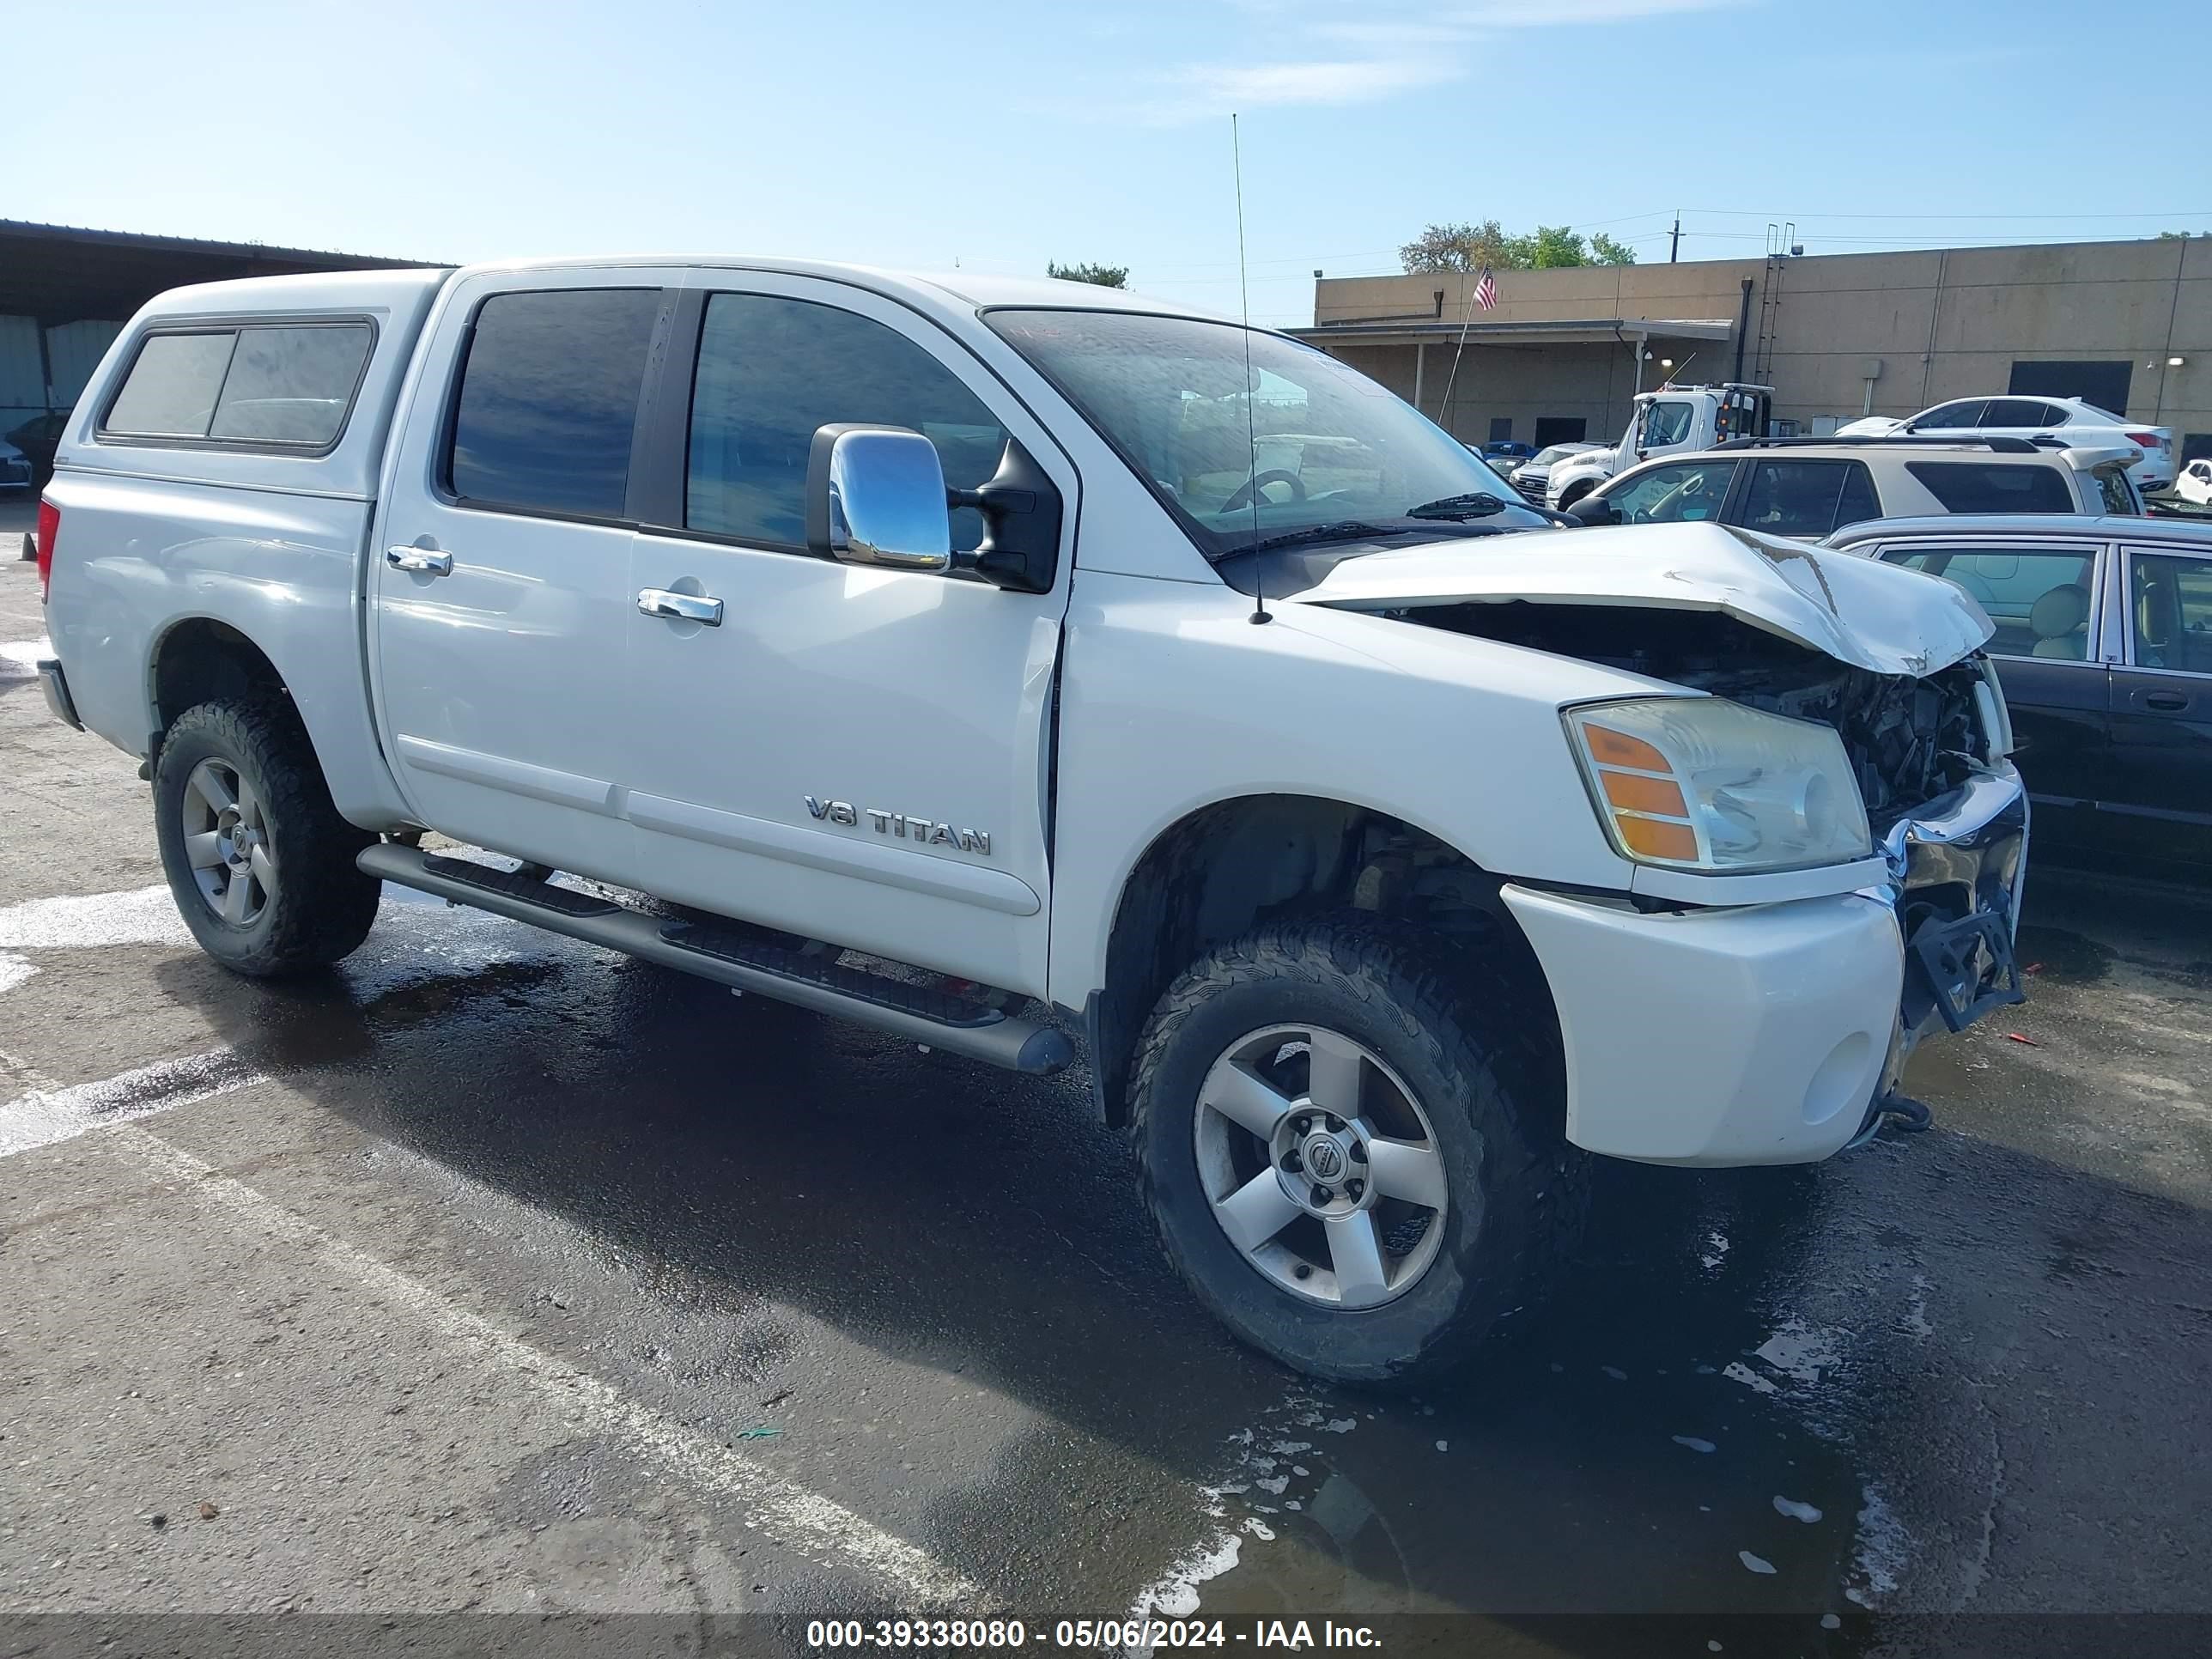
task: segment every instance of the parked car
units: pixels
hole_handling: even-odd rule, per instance
[[[31,460],[11,444],[0,441],[0,489],[28,489],[34,481]]]
[[[2201,505],[2212,505],[2212,459],[2200,459],[2190,462],[2181,469],[2173,486],[2173,494],[2185,501]]]
[[[2005,396],[1954,399],[1898,422],[1869,416],[1839,428],[1837,435],[1964,436],[1975,434],[2018,437],[2057,447],[2097,447],[2130,444],[2142,453],[2130,473],[2138,492],[2147,494],[2172,485],[2177,471],[2172,428],[2131,422],[2124,416],[2077,398]]]
[[[1523,498],[1540,506],[1546,502],[1549,471],[1553,465],[1573,456],[1591,453],[1604,447],[1596,444],[1577,441],[1548,446],[1510,471],[1509,480]]]
[[[1523,441],[1506,440],[1486,442],[1477,447],[1477,452],[1486,463],[1503,474],[1521,463],[1532,458],[1537,453],[1534,446]]]
[[[1674,456],[1645,463],[1606,482],[1568,509],[1569,516],[1590,525],[1713,521],[1785,537],[1820,539],[1843,526],[1867,520],[1942,514],[2037,511],[2068,514],[2142,512],[2127,476],[2133,448],[2049,450],[2014,438],[1965,439],[1742,439],[1690,457]]]
[[[1157,1231],[1197,1296],[1246,1342],[1323,1377],[1404,1380],[1467,1359],[1551,1284],[1583,1212],[1587,1152],[1700,1167],[1819,1161],[1871,1131],[1916,1039],[2019,996],[2010,945],[2027,821],[1982,644],[1990,623],[1951,584],[1857,559],[1695,523],[1577,533],[1577,557],[1461,443],[1351,368],[1295,341],[1098,287],[785,264],[632,259],[269,277],[179,290],[152,301],[116,340],[68,424],[37,538],[55,656],[38,665],[50,707],[146,762],[162,866],[188,928],[216,961],[247,975],[307,971],[359,945],[391,882],[1024,1073],[1070,1065],[1081,1032],[1100,1110],[1130,1133]],[[1249,434],[1254,370],[1298,409],[1297,432]],[[810,1167],[803,1113],[776,1149],[787,1176]],[[665,902],[652,909],[552,878],[563,871]]]
[[[1856,524],[1828,538],[1827,546],[1945,577],[1972,596],[1996,624],[1991,643],[2018,742],[2018,761],[2033,796],[2037,848],[2094,857],[2102,868],[2122,858],[2172,873],[2212,874],[2212,523],[2181,520],[2050,516],[1964,520],[1939,518]]]

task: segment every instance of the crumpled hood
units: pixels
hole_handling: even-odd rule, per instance
[[[1714,611],[1869,672],[1922,677],[1959,661],[1985,642],[1995,629],[1972,598],[1948,581],[1839,551],[1712,524],[1680,523],[1516,533],[1389,549],[1344,560],[1296,601],[1364,611],[1465,603],[1511,602]]]

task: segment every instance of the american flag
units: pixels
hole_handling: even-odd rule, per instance
[[[1474,292],[1474,299],[1480,310],[1486,312],[1495,307],[1498,301],[1497,285],[1492,270],[1486,265],[1481,270]]]

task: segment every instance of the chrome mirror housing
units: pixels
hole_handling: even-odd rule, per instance
[[[942,464],[930,440],[910,429],[874,425],[831,424],[817,429],[810,453],[807,498],[808,541],[811,550],[842,562],[921,572],[945,571],[952,566],[950,510]]]

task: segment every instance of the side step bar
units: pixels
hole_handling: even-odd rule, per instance
[[[356,862],[368,875],[732,987],[882,1030],[919,1042],[1033,1076],[1057,1073],[1074,1058],[1071,1041],[1056,1029],[939,992],[839,964],[836,957],[811,957],[754,939],[739,930],[667,921],[570,890],[386,841],[363,849]]]

